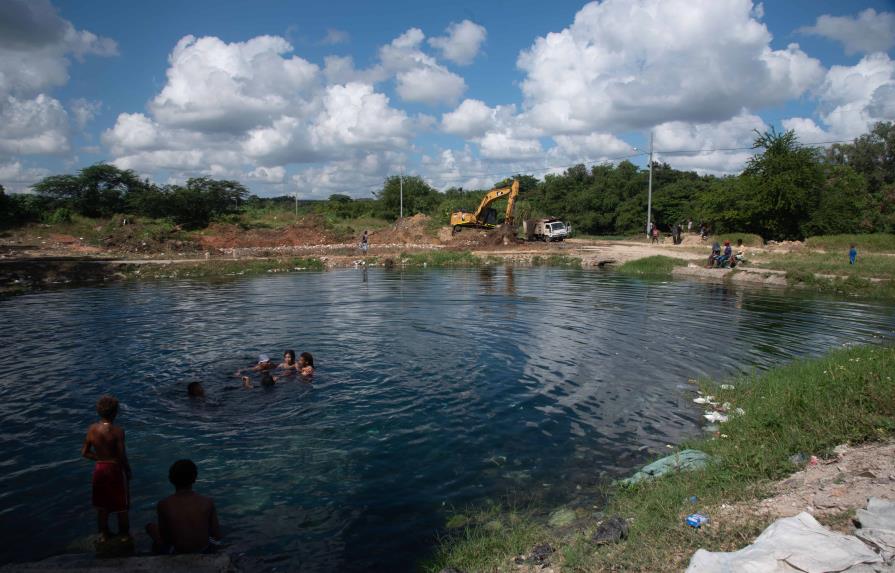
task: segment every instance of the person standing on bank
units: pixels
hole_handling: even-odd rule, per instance
[[[365,230],[361,239],[360,246],[362,251],[365,256],[368,251],[369,241],[368,236],[368,232],[369,231]]]

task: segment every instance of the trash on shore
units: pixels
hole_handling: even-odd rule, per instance
[[[723,390],[733,390],[736,388],[732,385],[728,384],[721,384],[720,387]]]
[[[685,519],[685,523],[689,526],[697,529],[706,524],[710,522],[710,518],[704,514],[698,513],[688,515]]]
[[[884,558],[869,548],[857,537],[832,531],[821,525],[807,511],[792,517],[779,519],[765,529],[751,545],[734,552],[711,552],[700,548],[691,559],[685,573],[714,573],[720,571],[802,571],[814,573],[826,573],[852,571],[875,571],[867,565],[884,564]]]
[[[710,422],[713,423],[718,422],[723,423],[728,421],[728,416],[716,411],[708,412],[703,416]]]
[[[703,404],[714,405],[717,403],[713,401],[713,396],[706,396],[702,397],[698,397],[693,399],[693,402],[697,404]]]
[[[704,468],[710,460],[711,456],[699,450],[688,449],[662,458],[644,467],[629,478],[620,481],[621,484],[628,485],[636,484],[642,481],[665,475],[674,471],[680,471],[700,469]]]

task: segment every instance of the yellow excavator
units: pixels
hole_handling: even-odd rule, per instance
[[[492,189],[485,195],[475,211],[471,212],[460,210],[452,212],[450,220],[453,235],[459,232],[464,228],[482,228],[491,229],[497,227],[497,211],[489,206],[499,198],[508,197],[508,201],[505,216],[504,225],[514,225],[514,218],[515,202],[519,194],[519,180],[514,180],[511,186]]]

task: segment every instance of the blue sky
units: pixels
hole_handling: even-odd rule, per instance
[[[400,171],[421,175],[436,186],[486,187],[512,172],[548,173],[578,162],[612,161],[629,155],[639,164],[651,130],[660,159],[680,168],[718,174],[738,172],[750,152],[711,150],[748,147],[755,128],[795,129],[804,142],[849,140],[879,120],[895,120],[895,7],[891,1],[845,1],[651,0],[468,2],[148,2],[0,0],[0,184],[18,192],[46,174],[74,171],[97,161],[109,161],[165,184],[201,174],[242,180],[259,196],[297,192],[306,197],[325,197],[335,192],[368,197],[386,175]],[[675,154],[678,150],[705,150],[699,153]]]

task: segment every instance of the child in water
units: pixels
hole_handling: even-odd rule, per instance
[[[314,370],[314,363],[313,356],[307,352],[303,352],[300,356],[296,369],[302,376],[309,377],[313,376]]]
[[[89,426],[81,453],[83,457],[94,461],[92,502],[97,511],[99,533],[101,544],[106,542],[110,539],[109,514],[116,513],[118,517],[118,531],[123,540],[129,539],[129,482],[132,475],[125,449],[125,434],[123,428],[112,424],[118,412],[119,404],[116,398],[106,395],[98,400],[95,408],[101,420]]]

